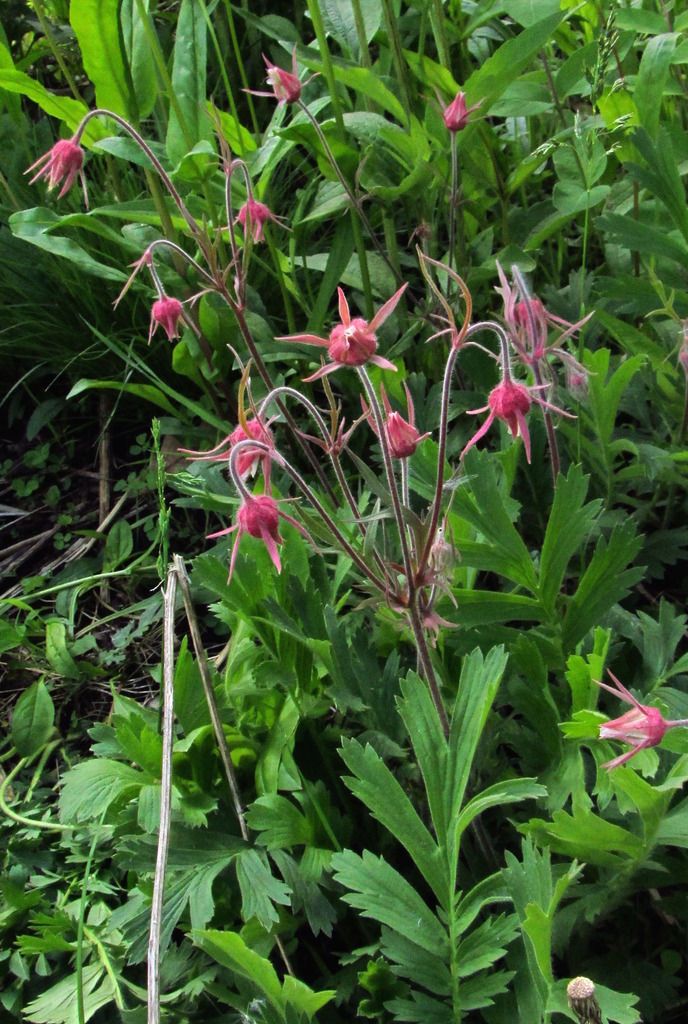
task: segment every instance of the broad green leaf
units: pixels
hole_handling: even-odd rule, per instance
[[[383,859],[365,850],[361,857],[349,849],[333,855],[332,864],[335,879],[349,891],[343,895],[344,901],[361,910],[363,916],[388,926],[428,952],[442,958],[448,955],[448,939],[444,928],[421,897],[405,878]]]
[[[544,621],[546,616],[541,604],[535,599],[516,594],[490,591],[466,590],[461,592],[461,600],[457,609],[448,608],[444,613],[449,620],[466,628],[494,623],[514,621]]]
[[[208,930],[200,930],[193,933],[193,942],[219,963],[243,977],[256,987],[274,1008],[283,1016],[283,1002],[282,989],[276,972],[270,961],[249,948],[239,934],[230,931]]]
[[[61,620],[53,619],[46,623],[45,641],[46,645],[46,656],[51,666],[60,676],[70,679],[77,679],[82,673],[69,651],[67,644],[67,632],[65,624]]]
[[[280,769],[284,756],[289,754],[293,746],[294,738],[300,718],[299,708],[289,693],[285,698],[281,709],[267,739],[263,742],[261,754],[256,769],[256,789],[260,795],[273,793],[277,791]]]
[[[96,819],[115,801],[126,795],[133,796],[148,779],[144,774],[125,763],[102,758],[92,758],[78,763],[65,775],[60,794],[60,817],[63,822],[81,822]]]
[[[688,209],[685,202],[685,194],[683,182],[678,170],[678,162],[675,155],[672,137],[667,128],[663,127],[659,132],[655,141],[642,127],[633,133],[633,143],[645,162],[646,166],[631,165],[630,169],[633,176],[663,203],[670,215],[676,228],[682,233],[684,240],[688,241]]]
[[[406,123],[406,117],[403,107],[394,93],[383,82],[379,74],[369,68],[344,65],[335,61],[333,68],[333,73],[336,80],[374,101],[379,107],[385,110],[400,123]]]
[[[177,17],[171,77],[173,95],[170,99],[170,113],[166,141],[166,146],[169,159],[175,166],[200,140],[210,140],[212,136],[212,126],[206,110],[206,41],[207,25],[202,5],[194,0],[183,0]]]
[[[478,648],[464,657],[459,684],[458,695],[452,716],[449,741],[449,756],[445,794],[446,821],[455,821],[461,809],[476,750],[507,662],[507,655],[502,647],[494,647],[484,656]]]
[[[72,399],[87,390],[98,389],[115,390],[121,393],[130,394],[138,398],[156,405],[172,416],[178,418],[179,412],[158,388],[152,385],[144,384],[128,384],[117,381],[81,379],[74,384],[67,397]]]
[[[103,556],[103,572],[118,568],[128,559],[134,548],[133,533],[131,527],[126,520],[118,520],[113,526],[108,535]]]
[[[400,715],[408,732],[423,780],[430,813],[439,843],[446,846],[449,822],[447,818],[444,798],[448,753],[448,749],[437,710],[432,700],[428,686],[416,673],[410,672],[401,683],[401,697],[397,702]]]
[[[652,38],[645,44],[634,91],[634,97],[642,125],[651,136],[655,136],[658,130],[663,94],[671,69],[671,64],[678,39],[677,33],[663,33]]]
[[[36,104],[48,114],[64,122],[73,133],[83,118],[88,112],[88,107],[81,102],[70,97],[56,96],[44,87],[40,82],[20,70],[0,70],[0,90],[25,96]],[[108,131],[93,118],[86,129],[83,138],[84,145],[92,145],[95,141],[108,135]]]
[[[16,626],[5,621],[0,620],[0,655],[8,651],[20,646],[26,634],[26,626]]]
[[[543,543],[540,564],[540,583],[539,596],[545,608],[552,612],[570,560],[587,538],[602,503],[598,500],[584,504],[588,486],[588,479],[577,466],[572,466],[566,476],[560,474],[557,479],[554,498]]]
[[[83,246],[69,238],[53,232],[62,226],[62,218],[53,211],[41,206],[13,213],[9,218],[9,226],[15,236],[51,254],[62,257],[77,265],[84,272],[105,280],[120,282],[127,280],[124,272],[96,260]]]
[[[633,252],[639,252],[644,256],[657,256],[661,259],[673,259],[681,266],[688,268],[688,248],[680,238],[672,238],[658,227],[646,224],[636,218],[618,213],[604,213],[597,220],[598,227],[614,242]],[[647,344],[651,344],[650,338]]]
[[[319,6],[325,27],[329,34],[346,50],[359,61],[361,53],[352,0],[320,0]],[[380,27],[382,16],[382,6],[375,0],[358,0],[366,43],[370,42]]]
[[[446,908],[449,895],[446,874],[443,870],[440,850],[418,815],[410,800],[385,763],[370,745],[363,746],[355,740],[344,740],[340,755],[355,777],[344,776],[343,781],[354,794],[366,805],[373,815],[408,852],[426,881],[432,888],[439,902]]]
[[[96,89],[96,105],[130,119],[137,113],[132,108],[131,97],[127,79],[125,59],[120,38],[119,12],[120,0],[79,0],[70,4],[70,23],[77,38],[85,71]]]
[[[11,723],[11,740],[21,757],[31,756],[39,751],[52,734],[55,716],[55,710],[51,696],[44,682],[40,679],[23,692],[14,706]]]
[[[148,12],[149,0],[121,0],[120,17],[123,44],[133,87],[132,105],[135,105],[138,120],[148,117],[153,110],[158,92],[154,63],[151,57],[150,45],[141,15],[141,7],[146,13],[150,27],[154,31]]]
[[[600,349],[586,357],[586,365],[591,371],[589,382],[590,402],[601,442],[606,445],[611,441],[618,409],[624,392],[645,361],[641,354],[622,360],[613,373],[609,374],[610,349]]]
[[[550,16],[560,11],[560,0],[505,0],[502,6],[505,13],[523,26],[529,26],[535,24],[546,15]]]

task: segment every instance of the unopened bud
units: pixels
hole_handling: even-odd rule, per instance
[[[590,980],[582,975],[571,980],[567,987],[567,995],[569,1006],[578,1018],[581,1024],[602,1024],[601,1012],[595,996],[595,984]]]

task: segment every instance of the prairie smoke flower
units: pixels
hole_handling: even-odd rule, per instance
[[[562,415],[575,418],[570,414],[546,401],[536,393],[550,385],[540,385],[528,387],[505,376],[503,380],[489,393],[487,405],[478,409],[468,410],[469,414],[478,414],[489,411],[488,417],[466,444],[461,454],[461,458],[486,434],[496,418],[506,424],[513,438],[520,436],[523,440],[528,464],[531,460],[531,451],[530,436],[526,416],[533,402],[537,403],[543,408],[550,409]]]
[[[244,90],[254,95],[275,98],[280,106],[285,104],[298,102],[301,96],[302,84],[299,79],[296,58],[296,49],[294,48],[292,55],[292,67],[290,72],[273,64],[263,55],[267,70],[266,83],[272,87],[272,92],[249,90]]]
[[[563,342],[572,336],[593,316],[592,312],[576,323],[571,323],[550,313],[539,298],[525,294],[525,286],[517,267],[512,268],[519,288],[511,288],[501,265],[496,263],[501,287],[496,289],[504,301],[504,320],[509,332],[511,341],[521,362],[529,368],[543,362],[551,355],[558,357],[564,364],[568,382],[573,380],[579,393],[585,390],[587,372],[580,362],[562,347]],[[550,343],[549,336],[549,327],[559,328],[562,332]]]
[[[601,725],[599,733],[601,739],[612,739],[630,744],[630,749],[602,766],[607,769],[612,769],[625,763],[642,750],[658,745],[670,728],[688,724],[688,719],[666,720],[658,708],[640,704],[630,692],[609,670],[609,675],[615,683],[615,688],[603,682],[597,684],[630,705],[632,709],[618,718]]]
[[[351,318],[349,306],[342,289],[338,288],[340,322],[333,327],[328,338],[324,338],[310,334],[300,334],[277,337],[277,341],[290,341],[327,348],[331,362],[303,380],[310,382],[332,373],[344,366],[361,366],[369,362],[382,368],[396,371],[396,367],[388,360],[376,354],[377,346],[376,331],[393,312],[407,286],[406,282],[377,312],[369,322],[360,317]]]
[[[62,198],[71,188],[77,178],[81,178],[85,199],[86,195],[85,181],[83,174],[84,151],[74,137],[70,139],[61,139],[56,142],[51,149],[30,166],[25,173],[30,173],[38,167],[37,173],[30,179],[30,185],[43,178],[48,180],[48,190],[52,191],[58,184],[63,183],[57,198]]]
[[[209,535],[208,540],[238,532],[231,553],[228,580],[232,578],[241,537],[246,534],[262,540],[265,544],[271,559],[278,573],[282,571],[278,547],[283,541],[279,533],[279,521],[280,517],[294,526],[309,539],[309,535],[295,519],[279,509],[277,501],[268,495],[245,495],[238,511],[236,523],[230,527]]]
[[[466,102],[466,96],[464,92],[459,91],[451,103],[443,107],[443,117],[445,125],[450,132],[455,133],[464,130],[467,126],[470,114],[481,106],[482,100],[468,108]]]
[[[404,384],[409,415],[408,421],[403,418],[400,413],[393,410],[384,388],[381,388],[381,397],[386,416],[384,426],[390,453],[394,458],[403,459],[410,457],[414,452],[421,441],[430,436],[429,431],[421,435],[415,425],[415,415],[413,403],[408,387]],[[362,398],[361,402],[365,413],[374,432],[378,433],[377,425],[371,411]]]
[[[254,243],[258,243],[264,240],[264,224],[269,221],[284,225],[282,218],[277,217],[265,204],[250,198],[239,210],[235,222],[240,223],[245,233],[250,235]]]
[[[179,449],[180,452],[199,461],[225,461],[234,446],[242,441],[251,440],[259,441],[271,448],[274,448],[274,440],[268,423],[263,423],[257,418],[246,419],[246,429],[239,425],[212,449],[206,452],[183,449]],[[269,474],[271,459],[269,454],[258,448],[252,449],[247,446],[237,456],[236,464],[237,472],[242,480],[253,474],[259,462],[262,462],[264,475],[267,484],[269,480]]]
[[[173,297],[163,296],[154,302],[152,306],[148,341],[150,342],[158,327],[162,327],[170,341],[179,337],[178,324],[183,312],[182,302]]]

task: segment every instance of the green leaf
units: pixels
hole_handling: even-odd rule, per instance
[[[410,672],[401,683],[401,697],[397,701],[398,709],[411,741],[424,784],[430,813],[438,841],[442,846],[446,846],[448,827],[444,795],[445,791],[448,749],[439,716],[426,683],[416,673]]]
[[[347,767],[356,777],[344,776],[342,780],[348,787],[369,809],[373,815],[406,849],[426,881],[431,887],[441,905],[447,907],[448,888],[439,848],[418,815],[407,795],[382,759],[370,745],[363,746],[355,740],[344,740],[340,755]]]
[[[474,448],[466,454],[465,462],[470,488],[465,487],[455,491],[454,506],[458,515],[473,525],[490,543],[501,558],[501,574],[533,592],[537,591],[537,579],[530,554],[514,525],[505,505],[505,501],[498,486],[494,461],[488,453],[478,451]]]
[[[242,915],[246,923],[255,917],[266,931],[270,930],[273,924],[279,920],[279,913],[273,904],[290,905],[290,894],[288,886],[272,876],[266,855],[255,850],[244,850],[236,859],[237,876],[242,897]]]
[[[505,0],[502,6],[505,13],[520,24],[524,26],[529,26],[535,24],[545,15],[551,16],[560,11],[560,0]]]
[[[123,44],[133,87],[133,99],[135,103],[138,120],[148,117],[152,111],[156,101],[158,90],[154,63],[151,57],[150,45],[141,15],[141,8],[145,9],[150,28],[154,30],[148,11],[149,7],[149,0],[121,0],[120,16]]]
[[[126,561],[132,553],[134,544],[132,528],[126,520],[118,520],[113,526],[108,535],[103,556],[103,571],[115,570]]]
[[[448,609],[446,614],[448,619],[466,628],[483,625],[513,621],[543,621],[546,617],[543,607],[538,600],[517,594],[492,591],[464,590],[461,594],[461,600],[458,609]]]
[[[82,378],[73,385],[67,397],[72,399],[87,390],[96,389],[108,389],[131,395],[156,405],[172,416],[178,418],[179,412],[159,389],[155,385],[122,383],[118,381],[94,380]]]
[[[320,0],[319,6],[326,30],[342,47],[359,60],[361,54],[352,4],[351,0]],[[359,0],[366,42],[369,43],[380,27],[382,16],[382,6],[375,0]]]
[[[40,82],[21,71],[16,70],[0,70],[0,89],[11,93],[25,96],[40,107],[43,111],[65,123],[73,133],[83,118],[88,112],[88,107],[80,101],[67,97],[56,96],[44,87]],[[107,136],[108,131],[94,119],[89,122],[83,137],[83,142],[87,145]]]
[[[33,1024],[77,1024],[79,1019],[77,1007],[78,1003],[77,982],[76,973],[72,972],[36,997],[23,1008],[22,1015]],[[99,961],[84,966],[81,977],[84,1014],[84,1021],[88,1021],[99,1009],[115,999],[116,992],[113,980]]]
[[[216,961],[250,982],[280,1014],[280,1019],[284,1020],[282,990],[277,974],[270,961],[249,948],[239,934],[230,931],[208,930],[201,930],[193,932],[193,942]]]
[[[634,91],[634,97],[642,125],[651,136],[655,136],[658,128],[664,90],[670,74],[672,60],[678,39],[678,33],[664,33],[651,38],[644,47]]]
[[[12,714],[11,729],[11,739],[21,758],[35,754],[45,745],[53,731],[55,712],[54,704],[45,683],[39,680],[22,693],[16,703]]]
[[[462,810],[456,820],[456,844],[458,845],[461,835],[474,819],[490,807],[506,805],[528,799],[538,799],[546,797],[548,793],[547,789],[537,783],[533,779],[522,778],[506,780],[492,785],[470,800]]]
[[[385,110],[401,123],[405,123],[406,119],[403,107],[394,93],[382,81],[378,73],[368,68],[344,65],[336,61],[333,66],[333,72],[335,80],[351,88],[358,93],[371,99],[380,107]],[[374,5],[381,9],[376,1]]]
[[[183,0],[177,17],[171,77],[171,81],[174,97],[171,101],[166,143],[169,160],[176,166],[199,141],[212,139],[211,123],[206,111],[206,41],[207,25],[202,4],[189,0]]]
[[[448,957],[448,939],[444,928],[409,882],[383,859],[365,850],[361,857],[348,849],[340,853],[335,853],[331,859],[335,880],[349,890],[343,897],[344,901],[362,911],[362,916],[373,919],[389,927],[423,949],[441,958]]]
[[[82,673],[67,647],[67,632],[65,624],[60,620],[51,620],[46,623],[46,656],[51,666],[60,676],[70,679],[77,679]]]
[[[563,625],[563,643],[566,651],[572,650],[612,607],[626,596],[630,589],[645,574],[642,567],[632,569],[628,568],[642,547],[642,539],[637,536],[631,523],[614,529],[608,540],[601,538],[581,578],[575,594],[570,598]]]
[[[557,479],[554,498],[543,543],[540,564],[540,579],[539,596],[545,608],[552,613],[570,560],[584,542],[601,507],[601,501],[597,500],[584,505],[588,487],[588,477],[584,476],[579,466],[572,465],[567,476],[560,474]]]
[[[125,763],[101,758],[93,759],[79,762],[65,775],[60,794],[60,817],[63,822],[81,822],[96,819],[115,801],[127,795],[132,797],[148,779],[144,774]]]
[[[260,833],[256,841],[272,850],[286,849],[300,845],[311,845],[315,839],[313,827],[309,821],[292,801],[276,793],[271,793],[260,797],[253,802],[246,816],[246,821],[251,829]]]
[[[333,999],[337,994],[336,990],[324,990],[316,992],[303,982],[291,975],[287,974],[284,979],[283,986],[283,996],[285,1007],[293,1007],[300,1013],[305,1015],[310,1022],[316,1012]]]
[[[11,214],[9,221],[9,225],[14,235],[24,241],[50,253],[64,258],[77,265],[79,269],[102,280],[121,282],[127,280],[124,272],[97,260],[80,244],[60,234],[52,233],[63,224],[63,218],[53,211],[41,206]]]
[[[633,378],[645,361],[644,356],[638,355],[623,360],[612,374],[608,375],[610,356],[610,349],[600,349],[593,353],[589,353],[586,359],[586,365],[591,371],[589,382],[590,402],[601,442],[607,446],[612,438],[617,413],[622,396]]]
[[[551,823],[541,819],[532,819],[527,825],[521,826],[521,830],[534,838],[537,843],[551,847],[555,851],[588,863],[610,866],[619,868],[630,859],[640,859],[645,845],[640,838],[622,827],[607,821],[591,812],[578,810],[573,817],[562,809],[554,813]]]
[[[119,10],[120,0],[81,0],[70,5],[70,22],[78,41],[84,68],[96,90],[96,105],[130,119],[137,113],[132,110],[130,91],[128,86],[125,61],[120,39]]]
[[[688,208],[686,207],[683,181],[679,172],[671,134],[666,128],[662,128],[654,141],[642,127],[633,133],[633,143],[646,162],[646,167],[631,165],[630,169],[632,174],[644,188],[648,188],[666,207],[677,229],[682,233],[684,240],[688,241]]]
[[[456,821],[462,805],[476,750],[495,696],[498,689],[506,666],[507,656],[502,647],[494,647],[485,655],[477,648],[463,659],[457,699],[453,711],[450,729],[448,770],[444,796],[446,821]]]
[[[480,113],[485,114],[492,103],[500,97],[510,83],[519,76],[533,56],[541,50],[543,46],[550,42],[556,30],[565,16],[562,12],[558,11],[543,19],[539,20],[511,39],[502,44],[463,84],[470,104],[482,99],[483,103]],[[543,6],[538,2],[538,11]]]

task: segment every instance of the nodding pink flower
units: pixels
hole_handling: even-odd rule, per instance
[[[244,90],[254,95],[275,98],[280,106],[285,104],[299,102],[303,85],[299,79],[296,58],[296,47],[292,54],[292,68],[290,72],[273,64],[263,54],[263,59],[266,65],[267,73],[266,82],[273,89],[272,93],[263,91]]]
[[[415,415],[413,403],[408,387],[404,382],[409,414],[409,421],[403,418],[400,413],[392,409],[384,387],[381,388],[381,397],[386,416],[384,426],[390,453],[395,458],[403,459],[412,456],[420,442],[430,436],[429,431],[421,435],[415,425]],[[361,403],[372,428],[377,435],[377,425],[371,411],[362,398]]]
[[[238,511],[236,523],[230,527],[209,535],[208,540],[237,532],[230,559],[229,575],[228,580],[232,578],[239,546],[243,535],[248,534],[264,542],[270,557],[278,573],[282,571],[278,547],[283,542],[279,532],[279,521],[280,517],[298,529],[307,539],[311,539],[306,530],[292,517],[282,511],[279,507],[277,501],[268,495],[248,496],[244,497]]]
[[[240,424],[217,445],[209,451],[203,452],[185,449],[178,449],[181,453],[200,461],[226,461],[232,448],[241,441],[254,440],[267,445],[270,449],[274,448],[274,440],[269,427],[269,422],[263,423],[257,418],[246,419],[246,431]],[[236,464],[237,472],[242,480],[254,474],[258,464],[262,463],[266,486],[269,486],[271,459],[270,454],[260,449],[252,449],[248,447],[237,456]]]
[[[152,307],[148,342],[158,329],[161,325],[170,341],[179,337],[178,324],[183,312],[182,303],[174,297],[164,296],[154,302]]]
[[[466,100],[466,96],[464,92],[459,91],[453,101],[448,105],[443,107],[443,117],[445,125],[450,132],[455,133],[464,130],[467,126],[470,114],[481,106],[482,100],[470,107],[467,107]]]
[[[264,224],[269,221],[281,224],[283,219],[278,217],[264,204],[251,198],[239,209],[235,222],[240,223],[246,233],[250,234],[253,242],[258,243],[264,240]]]
[[[82,173],[84,158],[84,151],[74,137],[70,139],[61,139],[56,142],[51,149],[30,166],[25,173],[29,173],[38,168],[37,172],[30,180],[30,185],[42,178],[47,179],[49,191],[53,190],[58,184],[63,183],[57,198],[62,198],[71,188],[77,177],[81,177],[85,195],[85,181]]]
[[[642,750],[659,744],[668,730],[674,727],[688,724],[688,719],[666,720],[658,708],[640,704],[625,686],[608,670],[609,675],[616,684],[614,688],[603,682],[598,682],[599,685],[632,706],[631,710],[617,718],[601,725],[599,732],[600,738],[616,740],[630,744],[631,749],[601,766],[607,769],[612,769],[625,763]]]
[[[546,401],[536,393],[550,385],[540,385],[528,387],[505,376],[503,380],[489,393],[487,405],[478,409],[468,410],[469,414],[477,414],[489,411],[488,417],[465,446],[461,454],[461,458],[486,434],[495,419],[503,420],[514,438],[520,436],[523,440],[528,464],[531,460],[531,449],[529,432],[526,416],[533,402],[537,402],[541,407],[549,409],[571,418],[575,418],[570,414]]]
[[[369,322],[360,317],[351,318],[349,306],[341,288],[338,289],[340,323],[334,326],[328,339],[309,334],[300,334],[277,337],[277,341],[291,341],[327,348],[331,362],[303,380],[310,382],[334,372],[343,366],[352,367],[361,366],[369,362],[382,368],[396,371],[396,367],[388,360],[376,354],[377,346],[377,330],[393,312],[407,286],[406,282],[377,312]]]
[[[511,287],[499,263],[496,263],[501,286],[497,291],[504,299],[504,321],[509,331],[510,339],[520,361],[529,368],[545,361],[549,355],[557,356],[564,364],[568,382],[572,381],[579,392],[584,391],[587,383],[587,371],[581,363],[562,347],[562,343],[572,336],[593,316],[592,312],[574,324],[550,313],[539,298],[528,295],[518,300],[519,293],[522,297],[526,286],[516,266],[511,268],[519,287]],[[562,332],[550,343],[549,338],[550,326],[558,329]]]

